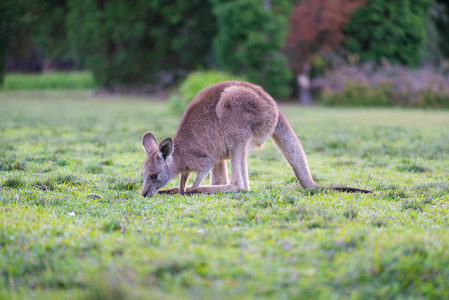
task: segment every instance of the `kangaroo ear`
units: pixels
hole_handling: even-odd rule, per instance
[[[162,140],[159,145],[159,150],[158,152],[159,156],[166,160],[170,157],[174,149],[173,142],[171,138],[167,138],[163,140]]]
[[[142,139],[142,142],[145,152],[148,154],[153,150],[157,149],[158,145],[158,143],[156,139],[152,133],[148,132],[146,133],[145,133]]]

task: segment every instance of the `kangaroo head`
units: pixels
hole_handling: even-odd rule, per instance
[[[144,163],[142,172],[143,180],[143,188],[141,194],[145,197],[151,197],[173,177],[172,173],[167,164],[170,159],[174,149],[172,138],[165,138],[159,145],[153,134],[148,131],[143,137],[142,141],[144,149],[147,155],[147,157]]]

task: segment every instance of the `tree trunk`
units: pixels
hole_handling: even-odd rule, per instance
[[[309,76],[310,70],[310,66],[306,63],[303,68],[303,70],[301,74],[299,74],[297,78],[299,90],[299,99],[301,104],[311,104],[312,102],[310,91],[310,80]]]

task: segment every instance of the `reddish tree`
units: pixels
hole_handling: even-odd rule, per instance
[[[366,0],[305,0],[298,5],[294,7],[290,19],[290,27],[286,42],[286,53],[290,61],[290,67],[297,73],[301,73],[305,62],[310,62],[314,54],[334,50],[344,39],[343,31],[344,27],[351,17],[352,12],[365,4]]]

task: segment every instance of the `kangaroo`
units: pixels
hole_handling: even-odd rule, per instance
[[[300,185],[306,189],[314,189],[323,188],[314,181],[311,175],[305,153],[300,142],[286,118],[270,95],[264,91],[261,87],[248,82],[236,81],[226,81],[208,87],[199,92],[185,111],[174,138],[167,138],[158,143],[154,135],[148,131],[142,138],[142,143],[147,156],[142,172],[143,182],[142,196],[151,197],[171,179],[180,174],[180,182],[179,187],[159,191],[159,193],[179,193],[184,194],[250,191],[248,175],[247,158],[248,151],[263,144],[270,136],[290,165]],[[327,189],[349,192],[373,193],[367,190],[345,187],[327,187]],[[196,172],[197,176],[192,186],[187,189],[186,182],[192,172]],[[199,186],[203,180],[210,172],[210,185]],[[226,160],[230,159],[231,171],[230,183],[228,179]]]

